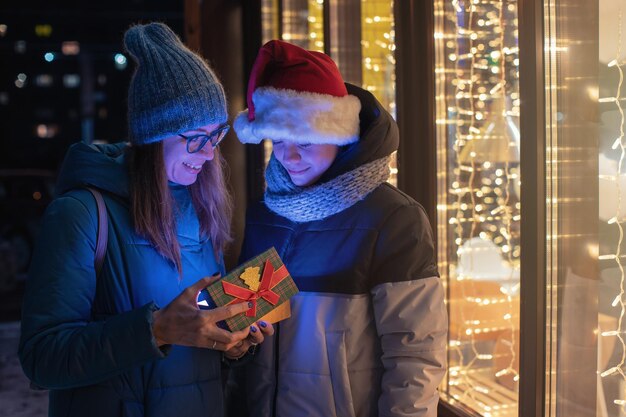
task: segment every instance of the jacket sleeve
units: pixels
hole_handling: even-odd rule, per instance
[[[371,290],[376,324],[382,348],[382,361],[384,368],[380,398],[378,404],[380,417],[433,417],[437,416],[438,393],[437,388],[446,371],[447,312],[444,302],[444,292],[436,269],[432,232],[426,215],[420,205],[408,205],[400,208],[388,219],[380,231],[373,263],[374,271],[374,285]]]
[[[152,333],[152,313],[156,307],[153,303],[100,321],[92,321],[92,306],[96,285],[94,261],[97,221],[95,200],[90,210],[77,198],[67,196],[55,200],[47,209],[31,264],[23,306],[21,335],[19,355],[25,374],[36,384],[49,389],[62,389],[94,384],[148,361],[163,357],[164,353],[158,348]]]

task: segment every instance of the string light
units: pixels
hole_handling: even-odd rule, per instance
[[[450,344],[455,372],[449,374],[449,394],[485,415],[497,416],[510,415],[516,410],[517,402],[505,403],[485,395],[496,389],[503,390],[491,381],[505,377],[514,384],[518,383],[516,336],[519,325],[519,312],[514,300],[519,290],[519,265],[520,257],[519,226],[520,220],[519,185],[519,105],[516,1],[502,0],[439,0],[435,8],[436,25],[435,34],[438,57],[435,71],[437,78],[437,108],[446,110],[437,112],[438,150],[438,177],[445,179],[450,173],[450,182],[439,181],[442,196],[438,196],[438,234],[448,235],[448,226],[454,233],[453,245],[444,240],[440,242],[440,271],[448,274],[460,298],[450,299],[451,322],[463,326]],[[479,264],[495,249],[504,265],[491,282],[501,281],[500,294],[480,294],[484,286],[478,286],[480,271],[500,266]],[[497,308],[504,313],[480,321],[468,315],[482,308]],[[492,345],[480,342],[500,333],[506,353],[495,352]],[[451,136],[453,140],[450,150],[448,140]],[[489,242],[484,248],[480,242]]]
[[[621,260],[623,256],[622,247],[624,236],[622,217],[622,191],[620,181],[622,174],[622,167],[626,154],[626,148],[623,142],[624,136],[625,115],[621,103],[623,99],[620,95],[624,79],[623,64],[621,56],[622,22],[622,11],[620,8],[618,16],[618,38],[616,55],[615,59],[608,63],[607,67],[618,69],[619,79],[615,97],[598,98],[599,103],[614,103],[620,115],[619,135],[614,142],[611,149],[619,152],[619,160],[615,174],[611,179],[615,182],[617,201],[616,214],[606,222],[616,227],[618,231],[618,240],[614,254],[598,256],[600,260],[611,260],[615,262],[620,272],[620,291],[615,297],[611,305],[615,307],[619,306],[620,312],[616,330],[604,331],[600,333],[601,337],[616,337],[620,345],[622,352],[619,362],[600,372],[600,376],[604,378],[618,374],[622,379],[622,384],[626,383],[626,375],[623,368],[626,361],[626,344],[624,338],[623,320],[626,313],[626,305],[624,301],[625,285],[625,271]],[[613,403],[621,407],[622,413],[626,411],[626,400],[619,398],[613,400]]]

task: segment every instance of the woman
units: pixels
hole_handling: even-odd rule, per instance
[[[245,240],[241,256],[244,260],[274,245],[301,291],[291,301],[293,316],[277,325],[275,336],[267,340],[246,368],[238,372],[239,385],[252,416],[288,417],[293,416],[435,416],[438,400],[437,387],[445,372],[447,320],[444,295],[435,263],[433,237],[426,214],[418,203],[388,183],[390,154],[398,148],[398,131],[395,122],[369,92],[343,82],[335,64],[324,54],[305,50],[281,41],[272,41],[261,48],[251,74],[248,90],[248,109],[239,115],[234,126],[242,143],[258,143],[266,137],[273,141],[273,153],[266,171],[267,188],[264,201],[248,209]]]
[[[202,278],[225,272],[221,255],[230,238],[231,203],[223,176],[223,163],[217,147],[228,131],[226,100],[221,84],[207,64],[183,45],[178,37],[165,25],[156,23],[131,27],[125,34],[125,46],[137,63],[128,94],[130,147],[125,144],[99,146],[75,145],[70,149],[59,175],[58,190],[62,195],[48,207],[31,267],[24,303],[19,355],[26,375],[36,384],[50,389],[50,416],[223,416],[223,405],[220,370],[223,351],[227,358],[237,359],[274,331],[269,323],[232,333],[217,327],[216,322],[243,312],[249,307],[245,303],[207,311],[198,309],[198,293],[217,278]],[[98,222],[96,202],[85,186],[100,188],[106,202],[109,236],[103,268],[96,277],[94,261]]]

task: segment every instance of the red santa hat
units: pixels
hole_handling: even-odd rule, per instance
[[[339,71],[332,59],[323,53],[305,50],[292,44],[278,40],[272,40],[265,44],[260,50],[252,69],[248,86],[247,99],[248,109],[239,113],[233,125],[241,143],[260,143],[263,139],[284,140],[300,143],[344,145],[358,141],[359,133],[359,115],[361,104],[357,97],[349,95]]]

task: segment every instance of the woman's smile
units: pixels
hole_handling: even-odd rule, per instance
[[[188,168],[190,172],[194,173],[198,173],[201,171],[203,164],[204,163],[196,164],[198,163],[183,162],[183,165],[187,168]]]

